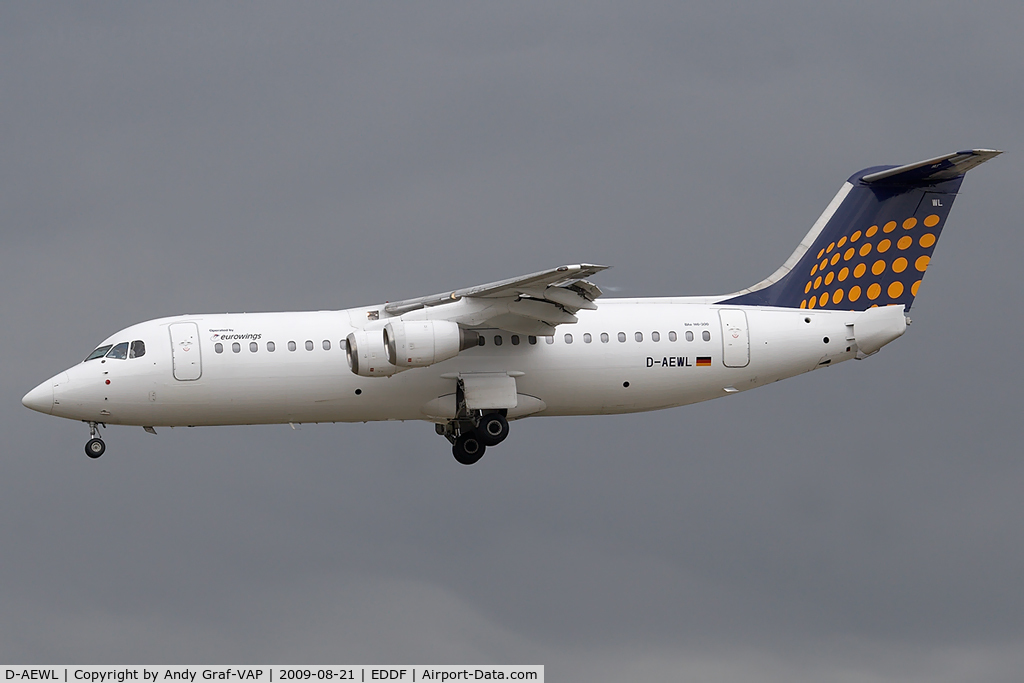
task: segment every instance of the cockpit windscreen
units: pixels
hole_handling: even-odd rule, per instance
[[[145,355],[146,351],[145,343],[141,340],[137,340],[130,342],[121,342],[115,345],[105,345],[97,348],[84,360],[87,361],[99,358],[120,359],[137,358]]]
[[[94,350],[85,360],[86,361],[92,360],[98,358],[104,357],[110,349],[111,349],[112,345],[104,345]]]
[[[113,359],[127,359],[129,342],[121,342],[112,347],[105,357]]]

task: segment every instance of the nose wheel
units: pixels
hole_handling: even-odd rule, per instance
[[[85,451],[88,456],[93,459],[98,458],[105,452],[105,444],[103,440],[98,438],[93,438],[88,441],[85,447]]]
[[[93,459],[99,458],[105,451],[105,443],[99,436],[99,431],[100,423],[94,422],[89,422],[90,430],[90,439],[85,446],[85,451],[88,456]]]

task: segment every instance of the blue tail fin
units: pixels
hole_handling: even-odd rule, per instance
[[[765,280],[750,288],[729,296],[719,303],[786,307],[865,310],[870,307],[901,304],[909,311],[966,171],[998,155],[1000,151],[979,149],[955,153],[900,167],[875,167],[863,170],[851,176],[785,264]]]

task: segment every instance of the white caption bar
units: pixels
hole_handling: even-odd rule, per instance
[[[292,665],[230,666],[0,666],[3,676],[1,683],[22,683],[28,681],[43,681],[49,683],[126,683],[132,681],[143,683],[200,683],[204,681],[228,681],[236,683],[276,683],[329,682],[335,683],[385,681],[393,683],[440,683],[456,681],[528,681],[536,683],[544,683],[544,667],[539,665],[465,666],[461,665],[393,666],[296,666]]]

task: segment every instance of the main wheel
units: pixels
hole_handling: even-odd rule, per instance
[[[495,446],[502,442],[509,434],[509,425],[505,417],[499,413],[491,413],[483,416],[480,421],[477,431],[480,439],[486,446]]]
[[[105,451],[105,444],[100,438],[94,438],[89,440],[85,446],[85,452],[89,457],[94,459],[102,456]]]
[[[479,439],[475,432],[463,432],[456,440],[453,446],[453,454],[455,458],[460,464],[467,465],[472,465],[481,459],[485,452],[486,448],[485,444]]]

